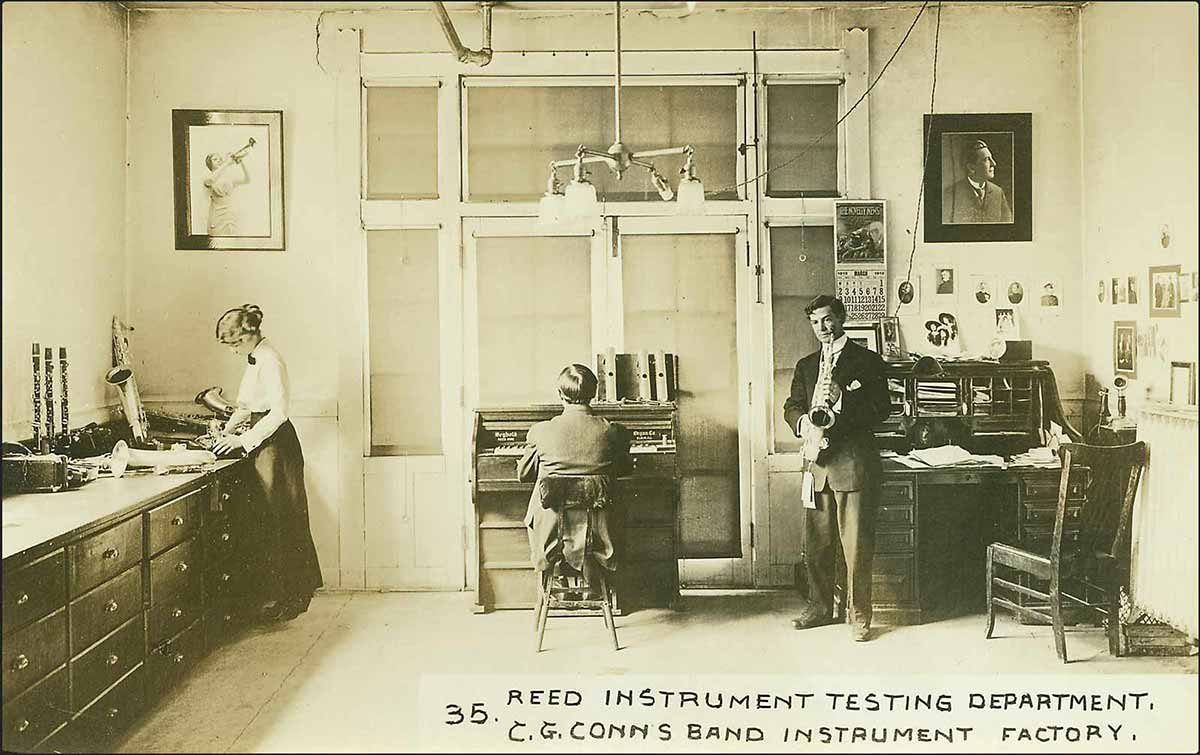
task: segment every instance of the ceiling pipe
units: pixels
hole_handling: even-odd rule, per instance
[[[480,2],[483,17],[483,47],[478,50],[471,50],[463,45],[442,1],[432,2],[440,25],[454,54],[459,62],[473,64],[482,67],[487,65],[492,61],[493,52],[491,44],[492,34],[492,6],[496,3],[488,1]]]

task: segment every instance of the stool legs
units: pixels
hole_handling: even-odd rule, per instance
[[[550,586],[547,585],[543,592],[536,614],[536,647],[535,652],[540,653],[542,649],[543,639],[547,621],[551,598]]]
[[[612,612],[611,596],[606,579],[601,570],[600,577],[600,584],[602,595],[602,607],[605,623],[610,632],[614,651],[616,651],[620,649],[616,631],[615,622]]]
[[[557,572],[557,565],[539,576],[540,593],[538,603],[535,610],[535,652],[541,652],[549,613],[552,606],[556,605],[554,597],[554,576]],[[614,650],[620,650],[612,607],[612,598],[608,583],[602,568],[597,568],[591,573],[597,578],[600,595],[599,604],[605,625],[609,632]],[[589,590],[586,579],[582,589]],[[594,609],[595,602],[588,601],[591,605]],[[568,601],[577,605],[578,601]]]

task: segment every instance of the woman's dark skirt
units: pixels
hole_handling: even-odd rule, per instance
[[[257,448],[248,454],[254,470],[254,481],[258,489],[250,515],[254,538],[252,561],[253,573],[259,595],[264,601],[291,602],[304,611],[314,591],[323,584],[316,551],[310,530],[308,505],[304,481],[304,462],[302,450],[293,425],[289,419]],[[255,413],[252,418],[256,424],[265,414]]]

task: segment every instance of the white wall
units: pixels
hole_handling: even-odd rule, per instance
[[[1136,321],[1139,336],[1137,374],[1129,391],[1130,410],[1134,411],[1146,398],[1167,401],[1170,361],[1197,361],[1197,303],[1183,303],[1179,319],[1149,318],[1147,279],[1149,266],[1180,264],[1185,272],[1197,271],[1198,228],[1197,149],[1197,5],[1188,3],[1092,3],[1083,14],[1082,98],[1084,299],[1083,314],[1089,324],[1082,346],[1088,369],[1102,385],[1113,386],[1113,321]],[[1143,296],[1136,306],[1097,301],[1097,282],[1137,275]],[[1170,246],[1161,245],[1162,226],[1170,228]]]
[[[108,417],[107,405],[117,397],[102,379],[111,364],[111,317],[125,312],[125,195],[126,31],[124,11],[113,3],[29,3],[3,3],[3,357],[2,432],[6,441],[31,437],[31,342],[68,349],[72,427]],[[135,359],[150,353],[138,343],[133,350]]]
[[[306,454],[306,472],[312,528],[327,586],[339,587],[336,427],[336,301],[332,295],[340,249],[334,234],[333,201],[334,150],[332,78],[319,68],[312,50],[317,13],[297,12],[179,11],[131,12],[129,127],[131,150],[128,185],[131,213],[128,226],[130,257],[130,320],[138,329],[138,349],[153,356],[138,383],[147,400],[189,400],[203,388],[219,384],[234,399],[244,366],[215,340],[214,325],[221,312],[244,303],[258,304],[264,311],[263,331],[287,360],[292,394],[292,414]],[[282,109],[286,251],[178,251],[174,250],[171,115],[172,109]]]

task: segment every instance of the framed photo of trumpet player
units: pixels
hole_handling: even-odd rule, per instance
[[[1032,241],[1032,113],[994,113],[990,114],[937,114],[924,116],[924,195],[927,208],[924,219],[924,238],[926,242]]]
[[[281,250],[285,248],[282,137],[282,111],[222,110],[172,110],[174,178],[174,221],[176,248],[183,250]]]

